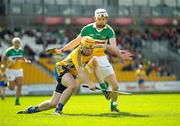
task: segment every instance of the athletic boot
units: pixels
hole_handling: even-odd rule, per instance
[[[65,105],[61,103],[60,102],[53,113],[55,115],[62,115],[62,111],[64,106]]]
[[[57,107],[53,113],[53,115],[62,115],[63,114],[61,110],[58,110]]]
[[[31,106],[29,107],[25,110],[23,110],[16,113],[19,114],[30,114],[40,112],[40,111],[38,107],[39,106],[32,107],[34,106]]]

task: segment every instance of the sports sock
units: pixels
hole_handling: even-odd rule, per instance
[[[114,101],[111,101],[111,105],[110,103],[111,107],[111,109],[113,109],[117,107],[118,103]]]
[[[61,103],[59,103],[58,106],[55,111],[59,112],[63,110],[64,105]]]
[[[15,100],[15,105],[20,105],[19,98],[17,96]]]
[[[108,88],[107,84],[105,83],[101,83],[99,84],[101,88],[107,90]]]
[[[35,111],[36,112],[40,112],[41,111],[38,106],[36,106],[34,107]]]

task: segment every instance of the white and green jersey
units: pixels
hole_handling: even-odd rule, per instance
[[[95,23],[91,23],[91,24],[86,25],[81,31],[80,35],[83,36],[89,36],[93,38],[96,42],[98,44],[107,44],[109,39],[111,38],[115,38],[115,34],[113,29],[112,29],[107,23],[105,27],[100,30],[97,29]]]
[[[19,60],[24,58],[24,52],[21,48],[17,50],[12,46],[13,47],[8,48],[5,54],[7,56],[8,60],[8,62],[14,62],[12,66],[10,67],[13,69],[21,69],[22,67],[22,62],[23,61]]]
[[[99,30],[96,27],[95,23],[91,23],[91,24],[86,25],[81,31],[80,35],[83,37],[84,36],[89,36],[93,38],[95,40],[96,44],[99,44],[104,45],[108,44],[109,39],[114,38],[115,38],[115,34],[113,29],[112,29],[107,23],[105,27]],[[95,50],[95,55],[99,56],[104,55],[105,55],[103,49],[101,48],[100,50],[100,48],[97,50]]]

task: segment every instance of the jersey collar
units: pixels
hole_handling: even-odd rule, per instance
[[[94,28],[99,32],[103,30],[103,29],[107,29],[107,24],[105,25],[106,26],[100,29],[97,29],[95,21],[93,24],[93,28]]]
[[[11,47],[16,51],[18,51],[22,48],[16,49],[14,47],[14,46]]]

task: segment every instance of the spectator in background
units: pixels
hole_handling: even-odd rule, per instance
[[[24,51],[25,53],[31,61],[34,61],[35,55],[36,54],[29,45],[26,44],[24,47]]]
[[[139,31],[135,31],[134,35],[133,35],[132,39],[133,43],[132,41],[134,48],[136,48],[140,49],[142,46],[142,39]]]
[[[164,64],[164,65],[161,66],[159,72],[159,76],[170,76],[171,74],[168,69],[168,66]]]
[[[148,64],[146,71],[146,75],[149,76],[152,71],[153,71],[155,67],[155,63],[151,63],[149,60],[148,62],[147,66]]]

